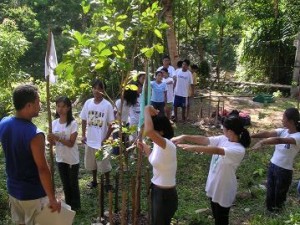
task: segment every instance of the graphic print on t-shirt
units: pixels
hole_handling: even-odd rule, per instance
[[[88,112],[88,126],[93,126],[101,128],[103,124],[103,120],[104,114],[103,112],[93,111],[93,110]]]

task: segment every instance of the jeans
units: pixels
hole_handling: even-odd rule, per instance
[[[211,207],[213,215],[215,221],[215,225],[228,225],[229,223],[229,215],[230,207],[223,207],[217,203],[213,202],[210,198],[211,206]]]
[[[266,205],[268,210],[271,211],[277,210],[283,207],[286,199],[286,196],[292,181],[292,177],[293,171],[282,168],[272,163],[269,164],[267,183],[267,190]]]
[[[152,211],[152,218],[151,216],[152,221],[151,225],[170,225],[172,217],[173,217],[177,209],[178,205],[178,199],[177,192],[175,186],[174,188],[164,189],[152,184],[151,187],[151,197],[152,207],[151,205]]]
[[[61,162],[57,163],[60,177],[63,185],[63,188],[65,196],[65,202],[69,205],[71,206],[72,210],[80,209],[81,205],[80,200],[80,194],[78,178],[79,168],[79,164],[71,165],[64,163],[59,163]]]

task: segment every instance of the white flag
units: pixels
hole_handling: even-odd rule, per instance
[[[56,81],[56,76],[54,75],[54,71],[58,63],[57,60],[56,52],[55,47],[54,38],[52,33],[51,31],[50,46],[48,50],[50,52],[46,52],[45,63],[45,77],[46,79],[48,75],[49,76],[49,80],[51,83],[55,83]]]

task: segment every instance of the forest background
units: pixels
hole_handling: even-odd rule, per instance
[[[56,70],[59,82],[51,87],[52,102],[57,95],[68,95],[73,101],[77,100],[81,101],[90,95],[90,82],[95,76],[106,79],[108,93],[113,100],[120,95],[120,86],[130,69],[145,70],[145,62],[149,63],[151,73],[162,64],[162,56],[166,54],[171,56],[172,64],[176,65],[177,60],[187,58],[200,67],[199,88],[204,88],[221,79],[222,71],[231,71],[230,79],[233,80],[283,84],[297,86],[297,81],[293,81],[293,75],[296,49],[293,44],[299,32],[300,20],[299,16],[300,4],[299,0],[257,0],[253,1],[241,0],[164,0],[160,1],[142,0],[99,0],[87,1],[65,0],[1,0],[0,8],[0,117],[12,113],[11,98],[11,90],[20,83],[33,82],[40,87],[42,102],[46,99],[44,72],[45,55],[47,46],[48,30],[51,29],[54,35],[59,65]],[[218,87],[223,91],[236,92],[242,90],[223,85]],[[258,88],[248,88],[244,91],[250,94],[262,91]],[[1,186],[1,192],[6,188]]]

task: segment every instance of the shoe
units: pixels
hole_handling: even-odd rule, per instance
[[[96,188],[98,184],[96,183],[98,182],[91,181],[88,185],[87,183],[87,187],[91,189]]]

